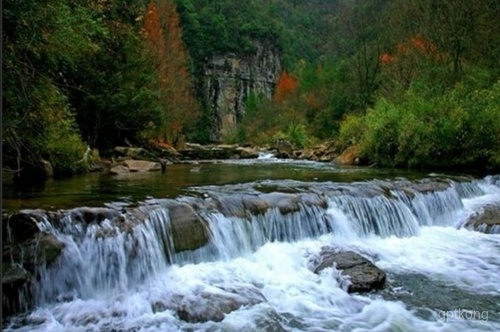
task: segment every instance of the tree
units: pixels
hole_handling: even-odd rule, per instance
[[[3,19],[4,27],[2,35],[4,45],[3,52],[3,107],[4,135],[2,144],[4,149],[4,163],[14,168],[18,177],[27,169],[40,166],[42,158],[52,163],[55,173],[70,173],[78,167],[76,163],[83,153],[84,147],[75,124],[73,110],[59,82],[63,80],[68,68],[75,68],[81,60],[94,54],[98,50],[92,36],[98,33],[94,16],[88,8],[76,2],[53,0],[41,3],[37,1],[4,1]]]
[[[175,144],[179,141],[189,125],[192,125],[196,118],[198,109],[192,93],[192,87],[187,61],[187,56],[182,39],[182,32],[178,15],[174,2],[170,0],[163,0],[156,5],[153,1],[149,2],[147,11],[144,21],[144,31],[147,47],[155,65],[159,103],[162,114],[159,122],[154,124],[154,135],[157,140]]]
[[[278,82],[276,86],[274,96],[274,100],[278,102],[282,102],[295,96],[297,92],[298,84],[297,80],[293,77],[285,70],[281,74]]]

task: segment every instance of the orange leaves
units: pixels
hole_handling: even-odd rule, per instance
[[[190,77],[187,65],[187,56],[183,42],[179,16],[173,0],[161,0],[157,5],[151,0],[148,5],[147,11],[145,15],[143,29],[148,49],[153,59],[157,76],[157,86],[160,105],[163,109],[162,124],[158,129],[157,135],[172,143],[178,140],[186,126],[193,123],[198,110],[196,102],[192,94]]]
[[[163,38],[163,36],[160,25],[160,21],[157,9],[155,3],[151,0],[148,5],[147,11],[144,20],[144,32],[147,40],[154,44],[158,44]]]
[[[437,47],[430,41],[424,38],[423,34],[417,34],[397,43],[393,54],[383,53],[379,56],[379,62],[382,66],[387,78],[390,78],[390,82],[397,83],[405,89],[409,88],[412,81],[421,75],[428,64],[433,64],[441,60],[446,55],[438,51]],[[382,83],[387,91],[391,90],[391,83]]]
[[[379,60],[382,64],[390,64],[393,60],[393,56],[387,53],[384,53],[380,55]]]
[[[386,65],[394,62],[400,58],[404,57],[413,56],[422,56],[426,57],[435,58],[439,55],[437,48],[433,43],[425,39],[421,34],[418,34],[405,41],[399,42],[396,46],[396,51],[394,55],[384,53],[380,55],[379,60],[381,63]]]
[[[296,92],[298,87],[298,83],[296,79],[290,75],[285,71],[283,71],[277,84],[274,97],[274,101],[281,102],[290,97],[294,96]]]

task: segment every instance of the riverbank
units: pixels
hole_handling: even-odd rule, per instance
[[[181,163],[202,163],[213,162],[213,160],[227,160],[256,159],[262,156],[273,156],[280,159],[305,160],[323,162],[335,162],[344,165],[350,165],[359,164],[359,158],[350,150],[346,151],[350,156],[346,157],[346,153],[342,154],[340,150],[332,143],[324,143],[313,147],[303,148],[295,148],[288,140],[276,140],[273,145],[259,146],[232,144],[214,144],[204,145],[188,143],[177,149],[171,146],[165,145],[152,145],[145,147],[116,147],[113,152],[111,159],[101,159],[101,163],[102,167],[97,166],[99,162],[90,168],[106,170],[106,165],[110,171],[117,166],[124,166],[135,172],[134,168],[127,164],[126,160],[141,160],[160,163],[158,164],[163,165]],[[153,170],[159,170],[163,168],[150,165]]]
[[[195,164],[212,163],[217,160],[229,160],[256,159],[263,156],[272,156],[280,159],[303,160],[323,162],[329,163],[333,162],[343,165],[358,165],[360,161],[353,149],[347,149],[344,154],[332,143],[325,143],[312,147],[297,149],[288,140],[276,140],[275,144],[263,146],[258,146],[231,144],[213,144],[205,145],[186,143],[178,149],[166,144],[152,144],[145,146],[118,146],[101,156],[98,150],[89,148],[79,163],[85,166],[82,168],[89,172],[100,172],[118,175],[127,173],[165,171],[168,164]],[[59,178],[59,174],[54,173],[52,165],[44,159],[39,166],[24,170],[19,178],[21,182],[26,181],[37,182],[54,177]],[[10,174],[16,175],[12,172],[4,172],[4,176]]]

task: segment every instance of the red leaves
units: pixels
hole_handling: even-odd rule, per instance
[[[387,53],[384,53],[380,55],[379,60],[381,63],[386,64],[390,64],[393,60],[393,56]]]
[[[379,60],[381,63],[386,65],[394,62],[400,58],[410,56],[412,55],[417,56],[425,56],[435,58],[439,55],[437,48],[433,43],[425,39],[421,34],[418,34],[405,41],[399,42],[396,46],[396,51],[394,55],[388,53],[384,53],[380,55]]]
[[[274,100],[280,102],[295,94],[298,87],[298,83],[296,79],[290,75],[285,71],[283,71],[277,84],[274,97]]]

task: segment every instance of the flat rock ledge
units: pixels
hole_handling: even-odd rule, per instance
[[[110,174],[115,175],[120,175],[132,173],[139,173],[161,171],[163,166],[158,162],[149,161],[145,160],[124,160],[123,162],[110,168]]]
[[[386,274],[367,259],[359,254],[352,251],[337,251],[337,252],[330,248],[324,248],[321,252],[319,257],[315,262],[314,273],[319,273],[323,270],[329,267],[334,267],[350,277],[350,282],[347,289],[347,293],[367,292],[384,288],[386,280]]]

